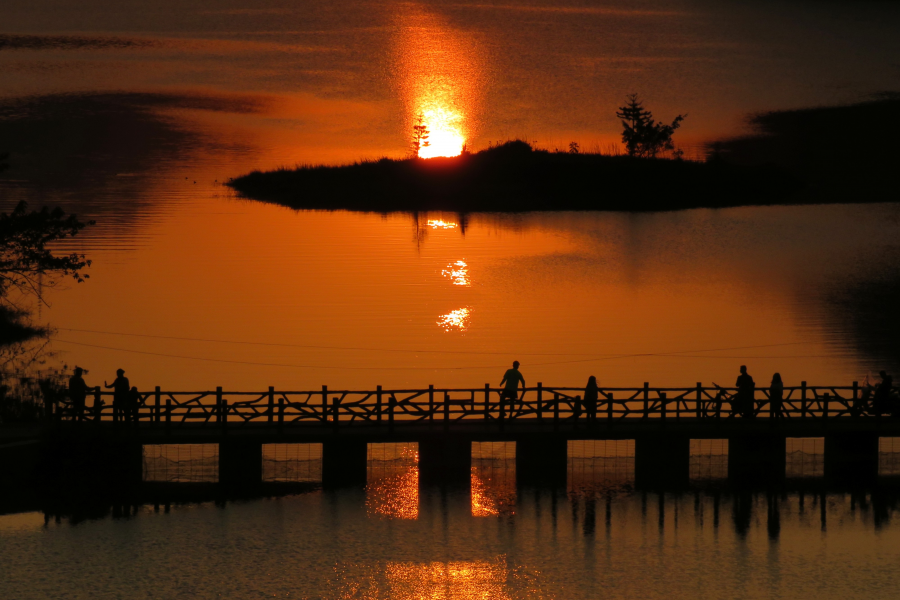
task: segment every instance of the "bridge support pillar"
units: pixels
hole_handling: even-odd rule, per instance
[[[872,482],[877,478],[878,472],[879,448],[879,439],[877,434],[868,434],[853,433],[849,434],[834,434],[825,436],[824,459],[825,477],[835,482],[857,483]]]
[[[249,486],[260,485],[262,478],[262,444],[258,442],[231,439],[221,441],[219,445],[219,479],[221,483],[232,486]]]
[[[566,482],[567,466],[567,439],[554,437],[549,439],[529,438],[516,440],[516,470],[517,484],[521,486],[539,486],[543,485],[556,486],[564,486]]]
[[[635,443],[635,482],[637,487],[680,486],[686,486],[689,480],[690,464],[690,441],[688,437],[660,434],[655,434],[636,438]]]
[[[327,440],[323,444],[323,487],[365,486],[367,478],[367,445],[365,441],[345,439]]]
[[[777,481],[783,479],[785,475],[786,455],[786,439],[783,435],[761,434],[730,437],[728,444],[728,476],[730,481],[735,484],[750,484],[768,481]]]
[[[418,444],[419,452],[419,472],[421,485],[440,485],[461,486],[469,484],[471,477],[471,440],[445,436],[439,436],[420,440]]]

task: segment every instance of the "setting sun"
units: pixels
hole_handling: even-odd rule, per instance
[[[429,144],[421,148],[419,152],[419,158],[447,157],[460,155],[466,140],[460,130],[462,118],[459,113],[442,108],[422,110],[423,122],[427,128],[429,136],[428,140]]]

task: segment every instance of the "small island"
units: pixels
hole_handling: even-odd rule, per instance
[[[802,187],[800,181],[785,171],[773,166],[742,166],[714,160],[708,162],[538,150],[518,139],[474,153],[464,153],[456,157],[391,159],[387,158],[340,166],[309,166],[265,172],[253,172],[226,183],[245,197],[303,209],[353,210],[379,212],[404,211],[504,212],[566,210],[649,211],[778,203]]]

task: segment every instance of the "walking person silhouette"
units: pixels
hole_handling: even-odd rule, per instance
[[[524,399],[525,382],[524,378],[518,370],[520,363],[514,360],[512,368],[506,371],[500,383],[504,388],[501,394],[501,403],[506,399],[511,400],[510,413],[515,407],[515,403],[518,398],[518,390],[519,382],[521,382],[523,390],[522,397]]]
[[[120,418],[126,421],[128,420],[128,407],[130,388],[129,380],[124,375],[125,371],[121,368],[117,370],[117,377],[112,384],[108,384],[104,379],[104,385],[106,389],[113,388],[113,418],[114,422],[118,422]]]

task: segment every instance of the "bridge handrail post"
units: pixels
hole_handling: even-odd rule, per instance
[[[100,422],[102,418],[102,400],[101,389],[99,385],[94,388],[94,419],[96,422]]]
[[[610,393],[606,396],[607,400],[607,428],[610,428],[612,425],[614,414],[614,393]]]
[[[434,398],[434,385],[430,383],[429,388],[429,425],[433,424],[434,418],[435,407]]]
[[[221,386],[216,386],[216,418],[219,423],[225,420],[225,413],[222,407],[223,395]]]
[[[221,428],[223,433],[227,432],[228,416],[228,399],[222,399],[220,407],[221,407]]]
[[[329,410],[328,401],[327,386],[323,385],[322,388],[322,420],[323,424],[327,424],[328,420],[329,420],[328,416]]]
[[[697,382],[696,387],[696,405],[695,409],[696,413],[696,417],[699,421],[702,417],[703,411],[702,412],[703,399],[702,395],[703,393],[702,386],[702,382]]]
[[[558,431],[559,427],[559,420],[560,416],[559,407],[559,396],[558,392],[554,392],[554,431]]]
[[[664,392],[659,392],[659,396],[661,416],[661,420],[664,426],[666,421],[667,413],[667,394]]]
[[[275,405],[274,396],[274,387],[269,385],[268,392],[268,423],[272,423],[274,420]]]
[[[643,411],[643,419],[649,419],[649,383],[644,381],[643,394],[643,400],[644,404]]]
[[[152,419],[157,423],[159,423],[161,418],[161,390],[160,386],[155,386],[155,417]]]
[[[826,392],[823,397],[822,412],[823,410],[823,420],[828,420],[829,405],[831,397],[830,393]]]
[[[489,421],[490,417],[490,384],[486,383],[484,387],[484,419]]]
[[[283,431],[284,415],[285,407],[284,396],[278,398],[278,432],[280,435]]]
[[[450,415],[450,411],[449,392],[445,391],[443,401],[443,413],[444,417],[443,422],[443,427],[445,431],[449,430]]]
[[[332,400],[332,413],[333,427],[335,432],[337,432],[339,427],[340,396],[336,396]]]
[[[801,385],[801,417],[805,419],[807,412],[807,382],[802,380]]]
[[[382,421],[383,403],[383,397],[382,386],[378,385],[376,388],[376,421],[380,423]]]
[[[772,393],[770,388],[768,393],[769,409],[769,417],[773,424],[777,417],[775,404],[772,399]]]
[[[852,398],[853,400],[852,405],[854,410],[851,411],[851,415],[855,418],[859,418],[861,411],[857,409],[859,408],[859,385],[857,381],[853,381],[853,394]]]
[[[165,413],[165,433],[167,437],[170,433],[171,415],[172,414],[171,399],[167,397],[165,405],[166,406]]]
[[[505,399],[504,394],[505,393],[501,392],[499,402],[499,427],[500,431],[503,431],[505,427],[505,420],[506,416],[505,412]]]
[[[542,400],[543,394],[543,389],[542,382],[537,382],[537,417],[539,422],[543,424],[543,404]]]
[[[394,411],[397,400],[392,392],[388,399],[388,430],[391,434],[394,430]]]

